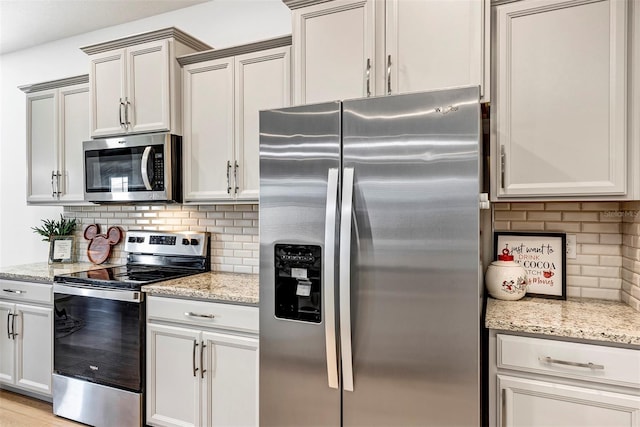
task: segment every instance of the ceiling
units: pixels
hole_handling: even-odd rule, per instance
[[[140,19],[205,2],[210,0],[0,0],[0,55],[91,31]]]

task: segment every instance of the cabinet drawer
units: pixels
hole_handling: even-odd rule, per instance
[[[149,320],[163,320],[207,327],[230,329],[258,333],[259,317],[258,308],[229,304],[186,300],[182,299],[150,296],[147,300],[147,316]]]
[[[10,299],[18,302],[22,301],[27,302],[32,302],[49,304],[53,303],[52,285],[48,284],[42,284],[27,282],[4,280],[0,280],[0,298],[5,299]]]
[[[498,334],[497,339],[497,364],[499,368],[523,371],[626,386],[640,386],[640,350],[625,349],[595,345],[542,339]]]

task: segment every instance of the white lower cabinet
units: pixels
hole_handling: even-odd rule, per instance
[[[640,427],[640,349],[614,347],[497,333],[491,330],[489,346],[489,425],[494,426],[542,426],[585,427],[617,426]]]
[[[607,392],[589,387],[577,387],[549,381],[531,380],[533,379],[498,375],[498,383],[500,400],[499,406],[503,408],[502,418],[502,425],[511,426],[566,426],[586,427],[619,426],[640,426],[640,397],[627,394]]]
[[[50,303],[52,290],[50,285],[0,280],[0,347],[0,383],[46,396],[51,396],[53,356],[53,310],[50,306],[26,304],[27,301]],[[7,294],[16,299],[4,299]]]
[[[157,426],[252,426],[258,424],[258,363],[257,308],[168,298],[150,297],[147,304],[147,424]]]

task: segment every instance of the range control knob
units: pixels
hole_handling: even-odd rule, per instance
[[[192,245],[196,245],[196,247],[199,243],[198,239],[193,238],[190,240],[190,244]]]
[[[185,238],[182,239],[182,244],[185,245],[189,245],[190,243],[189,239]]]

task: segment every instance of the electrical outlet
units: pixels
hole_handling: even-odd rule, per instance
[[[569,259],[576,259],[577,255],[576,252],[576,235],[574,234],[567,234],[566,237],[566,258]]]

